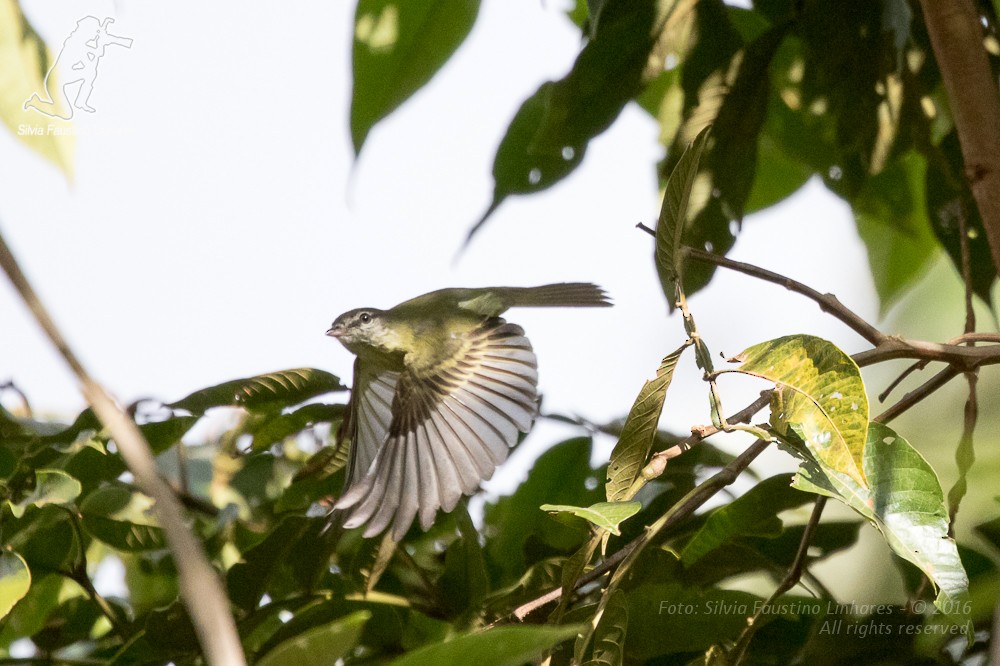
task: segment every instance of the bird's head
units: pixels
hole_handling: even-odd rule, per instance
[[[386,319],[384,311],[371,308],[359,308],[344,313],[337,317],[325,334],[337,339],[347,348],[356,354],[373,348],[382,351],[391,351],[393,335]]]

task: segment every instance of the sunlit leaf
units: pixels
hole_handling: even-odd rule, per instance
[[[968,580],[954,540],[948,536],[948,515],[941,485],[933,469],[911,445],[886,425],[873,422],[869,427],[864,462],[869,487],[862,486],[853,477],[807,460],[801,465],[793,483],[796,488],[841,500],[874,525],[895,553],[916,566],[926,574],[938,592],[936,603],[943,612],[961,616],[962,602],[968,591]]]
[[[50,504],[68,504],[78,497],[82,489],[80,482],[64,471],[55,469],[40,469],[35,471],[35,486],[31,492],[16,503],[10,502],[11,511],[15,518],[21,518],[28,506],[40,507]]]
[[[663,359],[654,378],[644,384],[627,417],[617,443],[610,456],[606,485],[606,497],[609,502],[625,501],[631,499],[641,486],[634,487],[647,460],[656,435],[658,422],[661,415],[667,390],[673,377],[677,362],[684,348],[680,348]]]
[[[634,515],[640,510],[641,506],[640,502],[600,502],[587,507],[543,504],[540,509],[544,511],[558,513],[569,513],[589,521],[599,528],[606,530],[616,535],[620,534],[618,527],[620,523]]]
[[[54,60],[42,39],[23,15],[16,0],[0,0],[0,95],[0,119],[16,137],[55,165],[71,181],[73,177],[73,158],[75,139],[71,123],[61,118],[39,113],[25,106],[34,94],[48,97],[45,75],[49,75],[48,90],[58,91],[57,72],[49,70],[54,66]],[[58,109],[61,114],[69,113],[69,109]],[[54,100],[58,105],[62,104],[57,94]]]
[[[418,2],[399,2],[391,0],[359,0],[355,12],[353,50],[353,86],[351,106],[351,132],[355,154],[359,154],[366,138],[374,125],[388,115],[431,79],[465,39],[475,22],[480,6],[479,0],[422,0]]]
[[[259,666],[285,666],[291,664],[298,666],[326,666],[339,660],[348,655],[358,642],[365,624],[372,617],[369,611],[358,611],[322,626],[312,628],[293,638],[287,639],[258,659],[255,663]]]
[[[734,359],[743,363],[738,371],[767,379],[775,383],[777,397],[772,406],[771,423],[780,434],[795,433],[824,465],[849,475],[862,485],[866,484],[862,465],[868,425],[868,402],[859,368],[849,356],[830,342],[814,336],[794,334],[749,347]]]
[[[25,561],[18,553],[9,551],[0,551],[0,618],[6,617],[16,603],[26,595],[31,585],[31,574]]]
[[[160,550],[166,548],[166,540],[162,529],[156,525],[151,513],[152,502],[146,497],[122,485],[108,485],[89,494],[80,507],[83,527],[90,534],[99,540],[116,549],[129,552]]]
[[[534,663],[545,653],[561,643],[574,637],[581,629],[580,625],[557,626],[533,625],[503,626],[459,636],[447,641],[418,648],[392,662],[394,666],[466,666],[470,664],[489,664],[493,666],[521,666],[528,662]]]
[[[174,409],[183,409],[199,415],[212,407],[225,406],[239,406],[251,411],[271,411],[297,404],[324,393],[347,390],[338,378],[330,373],[312,368],[298,368],[230,381],[195,392],[167,406]]]

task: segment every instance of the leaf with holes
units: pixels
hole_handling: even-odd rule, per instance
[[[926,574],[938,592],[935,603],[945,614],[958,617],[966,606],[962,603],[968,592],[968,579],[954,540],[948,536],[948,514],[941,485],[932,467],[909,443],[886,425],[872,422],[868,428],[864,462],[868,486],[862,486],[851,476],[807,460],[801,465],[792,484],[795,488],[839,499],[874,524],[897,555],[913,564]]]
[[[743,362],[739,372],[770,380],[776,384],[776,399],[772,401],[771,424],[780,435],[788,437],[791,433],[800,438],[823,465],[852,477],[863,486],[867,485],[862,465],[868,426],[868,400],[858,366],[848,355],[831,343],[815,336],[794,335],[776,339],[750,347],[731,360]]]
[[[212,407],[225,406],[239,406],[251,411],[274,411],[296,404],[324,393],[347,390],[336,375],[313,368],[298,368],[230,381],[197,391],[167,406],[174,409],[183,409],[199,415]]]

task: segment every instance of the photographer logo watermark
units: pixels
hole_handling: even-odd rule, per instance
[[[66,39],[55,61],[46,74],[44,81],[44,97],[36,92],[25,101],[23,107],[26,111],[30,109],[47,116],[67,120],[72,119],[76,110],[92,113],[96,111],[90,102],[100,63],[110,45],[131,49],[133,39],[112,34],[108,30],[114,19],[106,17],[103,22],[93,16],[87,16],[78,20],[75,28]],[[57,77],[62,83],[56,83]]]

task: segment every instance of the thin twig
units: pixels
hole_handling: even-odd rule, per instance
[[[898,402],[881,414],[870,419],[877,422],[887,423],[900,415],[924,399],[928,397],[961,373],[953,367],[949,366],[941,371],[925,383],[905,395]]]
[[[817,497],[810,517],[803,532],[795,557],[784,578],[752,617],[748,618],[747,625],[741,633],[730,655],[730,660],[737,665],[742,662],[750,642],[757,629],[757,623],[762,615],[779,597],[799,583],[803,573],[810,543],[817,529],[828,498],[822,495]]]
[[[0,234],[0,264],[41,327],[77,377],[84,396],[101,422],[109,429],[127,466],[134,476],[136,484],[155,501],[154,508],[177,565],[181,596],[186,606],[208,662],[215,665],[242,665],[246,662],[220,577],[208,560],[201,545],[185,524],[181,507],[172,490],[159,476],[150,448],[138,427],[84,368],[64,338],[33,289],[4,240]]]
[[[690,491],[652,526],[647,527],[645,531],[578,579],[573,588],[577,589],[599,578],[619,565],[624,559],[643,547],[665,529],[670,528],[689,516],[719,491],[733,483],[740,474],[766,449],[770,442],[757,439],[735,459],[714,475]],[[518,607],[507,619],[522,620],[535,610],[558,600],[562,594],[562,588],[559,587]]]
[[[733,260],[723,256],[684,246],[683,250],[688,257],[746,274],[759,279],[779,285],[791,291],[803,295],[817,303],[821,309],[844,323],[872,344],[876,346],[888,337],[844,305],[832,294],[823,294],[812,288],[788,277],[750,264]],[[655,237],[655,231],[639,222],[638,227]]]

